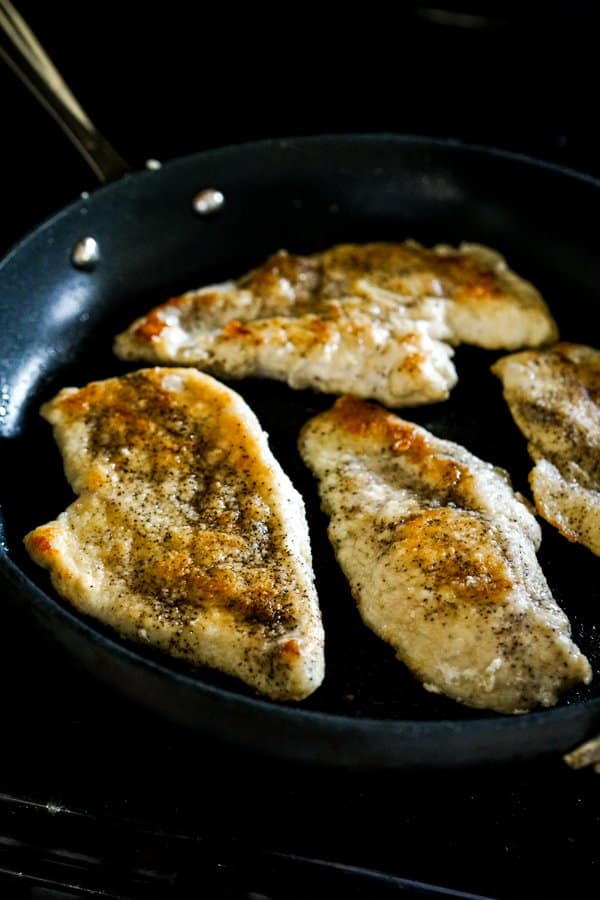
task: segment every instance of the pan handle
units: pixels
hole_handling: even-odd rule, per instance
[[[0,55],[56,120],[102,183],[112,180],[132,170],[130,166],[95,127],[69,89],[31,30],[9,0],[0,0]]]

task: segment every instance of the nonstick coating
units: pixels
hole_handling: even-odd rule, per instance
[[[112,337],[145,309],[181,290],[239,275],[281,247],[304,254],[341,242],[416,239],[424,243],[484,242],[504,253],[515,270],[531,280],[544,292],[566,340],[595,343],[600,265],[596,236],[600,201],[600,184],[590,178],[507,153],[420,138],[391,136],[330,136],[241,145],[177,160],[156,171],[132,175],[80,201],[50,220],[18,246],[0,266],[0,420],[5,446],[2,485],[2,573],[9,592],[83,665],[116,688],[171,719],[246,748],[296,760],[365,767],[440,766],[514,760],[545,752],[563,752],[587,736],[600,718],[599,680],[570,693],[555,709],[514,717],[482,713],[425,692],[384,644],[362,625],[345,581],[333,559],[315,483],[298,456],[295,440],[304,421],[333,402],[331,397],[256,379],[235,383],[270,435],[272,449],[305,498],[325,627],[327,672],[323,686],[303,704],[276,704],[256,697],[249,688],[216,672],[194,669],[120,639],[113,632],[76,613],[52,591],[47,574],[30,562],[21,544],[25,532],[55,517],[72,499],[49,427],[38,415],[39,405],[59,389],[132,370],[112,356]],[[510,471],[515,487],[528,494],[529,457],[489,368],[499,354],[462,346],[455,355],[460,380],[448,402],[400,413]],[[576,639],[597,670],[598,559],[582,547],[571,545],[544,523],[540,560],[556,597],[570,615]],[[69,264],[72,245],[87,234],[97,238],[102,258],[95,270],[83,273]],[[203,218],[193,213],[192,196],[205,186],[221,189],[227,201],[218,215]]]

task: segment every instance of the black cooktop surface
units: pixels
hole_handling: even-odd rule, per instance
[[[0,788],[0,896],[75,897],[146,897],[191,896],[256,898],[434,896],[453,891],[496,898],[573,896],[594,879],[599,865],[600,779],[591,772],[571,772],[560,758],[543,758],[527,764],[472,770],[378,774],[287,766],[197,737],[150,715],[90,680],[29,624],[28,617],[5,596],[1,664],[4,690]],[[513,14],[496,4],[488,14],[475,4],[408,5],[393,26],[383,20],[345,21],[332,30],[297,10],[286,23],[239,14],[233,23],[224,12],[192,13],[179,1],[158,15],[111,1],[90,11],[62,1],[45,5],[22,1],[20,6],[94,119],[128,159],[141,166],[148,157],[168,159],[210,146],[259,137],[329,131],[390,131],[423,133],[506,147],[600,175],[600,139],[591,132],[589,103],[597,25],[594,15],[575,9],[543,19]],[[5,210],[0,225],[2,253],[29,228],[94,185],[94,179],[53,124],[6,69],[0,68],[3,131],[1,176]]]

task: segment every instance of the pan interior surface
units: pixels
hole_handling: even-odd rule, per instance
[[[517,272],[532,281],[546,297],[564,340],[594,344],[589,332],[597,314],[600,265],[595,239],[600,187],[594,180],[509,154],[418,138],[333,136],[242,145],[178,160],[157,171],[130,176],[80,201],[39,228],[7,257],[0,269],[0,381],[6,474],[1,486],[3,567],[10,588],[82,663],[165,714],[194,727],[205,729],[208,708],[217,710],[210,726],[218,736],[296,758],[381,766],[449,764],[507,759],[567,747],[585,736],[600,708],[598,679],[569,693],[555,709],[513,718],[473,710],[426,692],[395,658],[392,650],[363,626],[328,541],[315,482],[297,455],[296,438],[306,419],[329,406],[334,398],[257,379],[232,383],[258,415],[277,457],[305,499],[326,636],[326,679],[320,690],[299,706],[275,704],[256,698],[244,685],[210,670],[193,670],[162,655],[128,644],[100,625],[77,616],[50,588],[48,576],[28,559],[21,542],[26,531],[55,517],[72,499],[49,427],[38,415],[39,405],[63,388],[135,369],[112,355],[112,337],[152,305],[186,289],[240,275],[282,247],[301,254],[342,242],[415,239],[425,244],[478,242],[499,250]],[[531,466],[525,442],[513,423],[490,366],[500,354],[461,346],[454,357],[460,380],[446,403],[399,411],[405,416],[510,472],[515,488],[529,496],[527,476]],[[599,587],[597,558],[545,525],[539,559],[556,598],[570,616],[575,639],[597,672],[600,659],[596,630]],[[72,246],[84,236],[94,236],[100,249],[100,262],[91,270],[75,269],[70,261]],[[206,186],[222,190],[225,206],[214,216],[198,217],[191,206],[194,195]],[[146,678],[155,686],[149,699]]]

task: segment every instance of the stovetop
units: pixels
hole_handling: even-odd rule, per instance
[[[477,895],[498,898],[567,896],[594,878],[599,866],[600,778],[589,772],[571,772],[558,757],[487,769],[377,774],[286,765],[221,746],[157,719],[89,679],[28,623],[28,618],[5,597],[1,665],[4,686],[0,797],[0,896],[71,897],[148,897],[187,896],[247,898],[359,897]],[[184,2],[170,2],[167,15],[142,14],[111,1],[89,10],[63,2],[36,4],[18,4],[94,119],[126,157],[141,165],[147,157],[169,158],[224,143],[267,136],[336,131],[386,131],[424,133],[501,146],[600,175],[600,137],[591,134],[590,89],[598,21],[575,6],[544,19],[507,13],[500,4],[487,14],[476,4],[408,4],[393,26],[380,18],[325,27],[297,9],[289,21],[228,19],[224,10],[192,14]],[[4,250],[40,220],[95,185],[92,177],[54,125],[6,69],[0,69],[3,105],[2,196],[12,195],[0,224],[0,250]]]
[[[568,896],[574,881],[586,885],[597,873],[600,781],[592,772],[571,772],[559,758],[544,758],[526,764],[463,770],[377,774],[355,771],[336,771],[279,763],[222,746],[163,722],[89,679],[7,605],[4,623],[5,644],[0,663],[4,683],[2,757],[0,777],[0,897],[5,880],[20,872],[23,884],[62,891],[31,896],[181,897],[302,898],[310,896],[391,897],[412,883],[410,896],[444,896],[440,889],[497,898]]]

